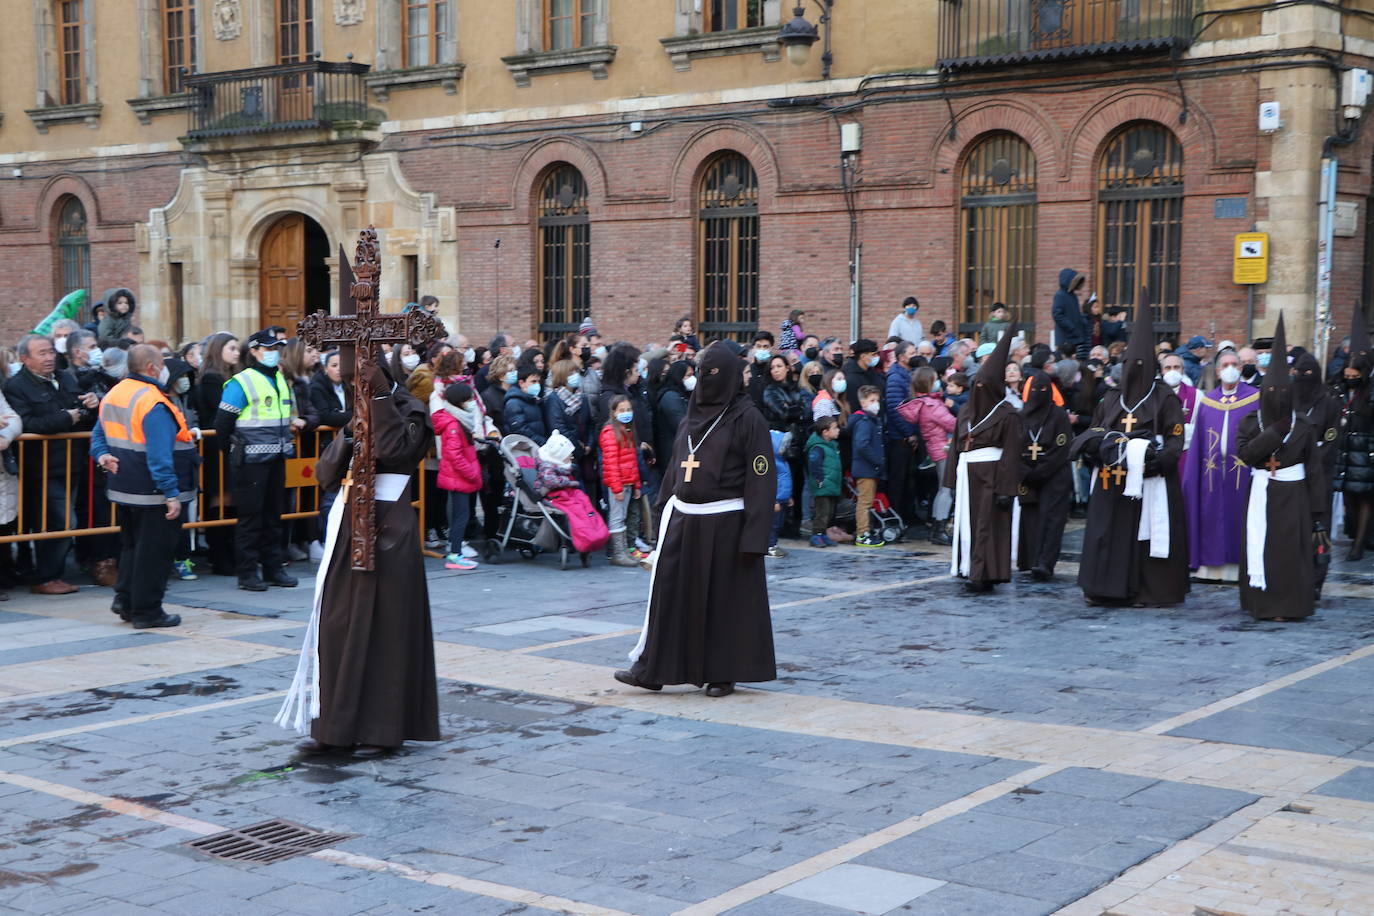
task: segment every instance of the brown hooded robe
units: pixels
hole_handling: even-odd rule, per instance
[[[1121,388],[1108,392],[1094,414],[1092,426],[1074,441],[1072,455],[1083,458],[1095,470],[1083,539],[1078,582],[1089,602],[1149,606],[1167,606],[1182,603],[1190,589],[1188,537],[1179,476],[1179,460],[1184,447],[1182,402],[1162,381],[1156,382],[1157,369],[1152,318],[1147,307],[1133,326],[1124,359]],[[1168,506],[1169,556],[1161,558],[1150,557],[1150,542],[1137,537],[1143,500],[1124,496],[1125,466],[1117,457],[1122,451],[1122,439],[1148,437],[1152,443],[1146,457],[1145,477],[1164,476]]]
[[[656,507],[660,518],[669,499],[698,504],[742,498],[744,509],[703,516],[674,511],[660,535],[642,649],[630,672],[644,684],[703,684],[770,681],[777,677],[764,562],[772,523],[776,483],[772,444],[767,423],[743,387],[741,360],[719,342],[704,350],[698,363],[698,381],[666,467]],[[683,464],[689,457],[688,436],[697,447],[689,482]]]
[[[1017,496],[1022,474],[1020,452],[1023,435],[1021,418],[1015,407],[1006,400],[1005,370],[1012,335],[1004,334],[993,351],[980,366],[973,382],[969,399],[960,412],[947,456],[944,485],[951,488],[958,499],[957,474],[960,454],[988,447],[1001,448],[1002,454],[999,460],[967,464],[969,491],[969,520],[971,525],[969,583],[984,585],[1010,581],[1012,569],[1012,508],[998,506],[998,497],[1005,497],[1007,502]]]
[[[1313,530],[1315,523],[1328,524],[1322,451],[1317,446],[1321,432],[1308,416],[1293,409],[1286,359],[1286,337],[1281,314],[1272,344],[1273,368],[1265,375],[1260,388],[1260,409],[1243,417],[1238,434],[1238,456],[1248,467],[1268,475],[1271,459],[1276,470],[1302,465],[1306,477],[1292,481],[1268,480],[1266,498],[1266,533],[1262,560],[1265,572],[1265,589],[1249,584],[1248,538],[1241,541],[1240,570],[1240,606],[1257,619],[1283,618],[1292,619],[1309,617],[1315,609]],[[1253,485],[1245,490],[1246,519],[1254,492]]]
[[[311,735],[320,743],[338,746],[367,745],[398,747],[406,740],[431,741],[439,740],[437,688],[429,601],[415,509],[410,505],[408,485],[401,499],[391,502],[376,501],[375,571],[353,571],[348,548],[351,536],[350,513],[345,510],[327,570],[322,604],[319,641],[321,716],[313,722]],[[371,401],[373,448],[378,473],[413,474],[432,443],[427,409],[399,385],[390,396]],[[346,474],[352,453],[352,439],[340,435],[326,449],[316,467],[322,487],[337,486]],[[379,371],[373,390],[389,391],[393,386]]]

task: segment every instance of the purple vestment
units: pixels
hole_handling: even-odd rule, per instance
[[[1189,535],[1190,568],[1195,570],[1203,566],[1220,566],[1239,563],[1241,542],[1245,532],[1244,519],[1245,494],[1250,482],[1250,472],[1237,457],[1237,436],[1242,418],[1259,408],[1259,389],[1239,382],[1234,392],[1226,394],[1220,386],[1207,394],[1198,393],[1193,414],[1194,430],[1191,442],[1183,460],[1182,492]]]

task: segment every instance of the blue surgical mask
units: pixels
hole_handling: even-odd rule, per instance
[[[1258,353],[1256,363],[1261,369],[1267,368],[1270,364],[1271,358],[1271,353]]]
[[[846,391],[847,385],[847,381],[843,376],[837,375],[832,382],[832,386],[835,393],[842,394]]]
[[[867,364],[869,367],[873,367],[879,364],[880,358],[875,355],[868,358]]]
[[[539,382],[528,384],[525,390],[526,394],[533,397],[538,397],[541,392],[541,386]]]
[[[271,349],[264,352],[259,359],[260,364],[268,368],[276,368],[280,361],[280,351],[276,349]]]
[[[914,317],[917,313],[917,308],[912,306],[907,306],[904,310],[907,317]]]
[[[771,351],[764,348],[754,349],[753,353],[754,359],[759,362],[767,361],[771,355]]]
[[[579,390],[582,384],[582,379],[580,375],[574,374],[567,378],[566,387],[574,391]]]
[[[517,384],[518,378],[518,374],[516,370],[509,370],[504,377],[504,383],[509,386]]]
[[[943,387],[942,382],[937,380],[933,383],[932,392],[937,393],[941,391]]]
[[[621,412],[616,415],[616,420],[623,425],[628,425],[633,422],[634,416],[633,411]]]

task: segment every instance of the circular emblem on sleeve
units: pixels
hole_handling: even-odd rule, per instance
[[[1173,426],[1172,435],[1179,436],[1183,434],[1184,430],[1183,424],[1177,423]]]
[[[759,476],[763,476],[767,474],[769,470],[769,462],[766,456],[762,455],[758,455],[753,461],[753,469],[755,474]]]
[[[1336,437],[1337,433],[1335,427],[1326,429],[1324,436],[1325,441],[1333,441]]]
[[[1021,484],[1018,488],[1018,494],[1022,496],[1028,495],[1029,491],[1027,486],[1025,484]]]
[[[1068,441],[1068,437],[1066,433],[1062,433],[1057,436],[1056,441],[1056,445],[1061,446],[1065,445]]]

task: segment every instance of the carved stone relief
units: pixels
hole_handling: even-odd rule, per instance
[[[240,4],[240,0],[214,0],[211,18],[214,35],[218,40],[225,41],[235,39],[240,35],[242,28],[242,16]]]

